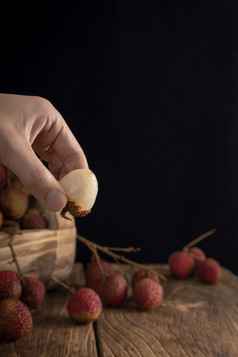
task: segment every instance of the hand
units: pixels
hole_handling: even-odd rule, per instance
[[[88,168],[87,161],[82,149],[60,114],[48,100],[40,97],[0,94],[0,164],[10,169],[21,181],[32,194],[49,209],[55,211],[61,210],[65,205],[67,200],[65,194],[57,180],[61,179],[64,175],[72,170],[80,168]],[[48,163],[49,171],[37,156]]]

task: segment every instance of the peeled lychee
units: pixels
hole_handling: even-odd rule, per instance
[[[97,292],[101,291],[100,290],[101,284],[104,279],[98,263],[97,261],[93,261],[93,262],[88,263],[85,270],[85,275],[87,283],[87,285],[93,289]],[[103,270],[106,275],[106,276],[110,276],[114,274],[115,273],[113,268],[111,264],[105,260],[101,260],[101,265]]]
[[[22,223],[22,228],[25,229],[42,229],[47,228],[47,220],[45,219],[37,208],[29,208],[23,218]]]
[[[5,167],[1,165],[0,166],[0,189],[4,188],[6,186],[7,180],[7,172]]]
[[[171,254],[168,261],[169,267],[172,274],[173,275],[178,278],[185,278],[192,274],[194,271],[195,266],[195,262],[193,258],[187,252],[183,251],[179,251]]]
[[[131,281],[132,287],[139,281],[144,278],[149,278],[158,283],[160,283],[160,279],[159,279],[158,275],[155,274],[149,271],[144,269],[140,269],[133,274],[132,279],[132,283]]]
[[[72,216],[78,217],[82,217],[90,213],[93,206],[95,202],[98,191],[98,185],[97,178],[91,170],[87,169],[77,169],[70,172],[63,177],[60,181],[61,185],[64,190],[67,197],[67,203],[61,214],[63,218],[70,219],[65,215],[68,211]]]
[[[0,300],[12,297],[17,299],[21,296],[22,288],[21,283],[17,275],[17,274],[12,271],[0,271]]]
[[[26,276],[23,278],[23,282],[22,293],[20,299],[22,301],[31,309],[33,309],[37,307],[44,299],[46,291],[45,286],[41,281],[35,278]]]
[[[151,310],[158,306],[161,302],[163,297],[163,287],[149,278],[146,278],[142,279],[134,285],[133,290],[133,299],[137,307],[142,310],[146,311]]]
[[[16,340],[25,336],[30,333],[33,323],[31,314],[29,310],[25,304],[21,301],[17,299],[13,298],[8,298],[0,301],[0,338],[7,340]]]
[[[220,264],[215,259],[211,258],[208,258],[199,264],[196,270],[196,273],[199,279],[203,282],[212,284],[217,282],[221,279],[222,275],[222,272]]]
[[[28,198],[26,194],[19,188],[7,187],[1,191],[0,200],[0,207],[2,211],[4,216],[9,219],[15,219],[17,220],[23,217],[28,207]]]
[[[127,282],[125,278],[122,274],[116,273],[115,274],[108,277],[106,279],[101,285],[101,288],[99,293],[103,303],[106,305],[111,306],[120,306],[125,301],[127,294],[128,286]]]
[[[92,289],[87,287],[81,288],[71,295],[67,307],[69,315],[76,321],[82,324],[86,324],[95,321],[99,316],[102,310],[102,303],[99,295]]]

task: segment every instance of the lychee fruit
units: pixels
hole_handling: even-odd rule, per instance
[[[183,251],[179,251],[171,254],[168,261],[169,267],[172,274],[174,276],[181,279],[188,277],[190,275],[194,272],[195,264],[194,258],[190,256],[188,252]]]
[[[96,320],[99,316],[102,310],[102,303],[99,295],[92,289],[88,287],[84,287],[79,289],[74,293],[70,297],[67,307],[69,315],[76,321],[82,324],[87,324]]]
[[[20,299],[22,301],[31,309],[35,309],[44,299],[46,291],[45,286],[41,281],[33,277],[25,276],[23,279],[22,293]]]
[[[131,283],[132,287],[139,281],[144,278],[149,278],[158,283],[160,283],[160,279],[159,279],[158,275],[155,274],[149,271],[144,269],[140,269],[133,274]]]
[[[98,263],[97,261],[93,261],[93,262],[88,263],[85,270],[85,274],[87,285],[99,293],[101,285],[105,277],[103,276]],[[112,265],[108,262],[104,260],[101,260],[100,262],[103,270],[106,276],[110,276],[114,274],[115,272]]]
[[[30,312],[26,305],[21,301],[15,298],[8,298],[0,301],[0,338],[7,340],[16,340],[25,336],[30,333],[33,325],[32,317]]]
[[[219,262],[212,258],[208,258],[199,264],[196,270],[196,274],[201,281],[205,283],[213,284],[217,282],[221,279],[222,275],[222,271]]]
[[[195,246],[189,249],[189,252],[194,259],[195,263],[195,267],[194,271],[195,273],[195,270],[200,263],[206,259],[206,256],[203,250]]]
[[[11,178],[11,187],[19,188],[22,189],[22,190],[28,197],[31,196],[31,192],[27,189],[19,179],[18,177],[13,174]]]
[[[122,305],[122,304],[125,300],[127,296],[128,286],[127,282],[125,278],[122,274],[118,273],[113,274],[115,275],[108,276],[104,282],[102,282],[101,287],[99,293],[103,303],[106,305],[110,306],[114,306],[114,307]]]
[[[38,208],[29,208],[24,216],[22,220],[22,228],[25,229],[42,229],[47,228],[48,224],[47,225],[47,220],[43,217]]]
[[[23,217],[28,207],[28,198],[26,194],[19,188],[7,187],[8,188],[4,188],[1,192],[0,199],[0,207],[2,211],[4,216],[9,219],[13,219],[17,220]]]
[[[133,299],[137,307],[141,310],[147,311],[156,308],[161,302],[163,298],[163,288],[161,285],[154,281],[149,278],[143,278],[133,286]]]
[[[206,256],[203,250],[198,247],[194,246],[189,249],[189,253],[191,253],[194,257],[195,255],[194,259],[197,260],[202,261],[206,259]]]
[[[17,274],[15,272],[11,271],[0,271],[0,300],[12,297],[17,299],[20,297],[22,290],[21,282],[20,281]]]
[[[7,180],[7,171],[5,167],[1,165],[0,166],[0,189],[4,188],[6,186]]]

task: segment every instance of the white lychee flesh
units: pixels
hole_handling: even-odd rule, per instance
[[[98,185],[97,178],[91,170],[87,169],[77,169],[72,171],[67,174],[60,180],[60,184],[64,190],[66,194],[67,198],[74,202],[79,206],[82,211],[86,211],[91,210],[95,202],[97,196],[98,190]]]

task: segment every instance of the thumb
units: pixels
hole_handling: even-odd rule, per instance
[[[21,150],[15,151],[9,154],[8,159],[8,163],[7,167],[20,179],[23,184],[32,194],[35,198],[46,206],[49,210],[56,211],[62,210],[65,206],[67,202],[66,196],[62,188],[58,182],[47,168],[43,164],[38,158],[32,149],[30,145],[28,147],[27,143],[22,147],[23,143],[21,143]]]

